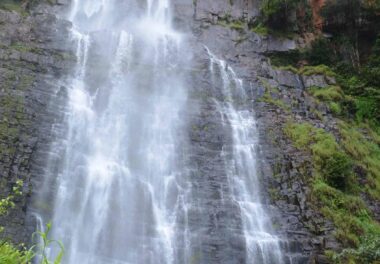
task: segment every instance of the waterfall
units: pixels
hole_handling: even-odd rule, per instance
[[[210,71],[212,75],[213,81],[220,75],[222,79],[221,93],[224,100],[220,101],[216,100],[217,107],[224,125],[231,128],[232,138],[232,155],[225,155],[225,164],[231,193],[234,201],[239,205],[246,243],[248,263],[261,263],[266,264],[275,263],[284,264],[280,246],[280,240],[272,234],[270,219],[264,210],[260,195],[260,185],[257,166],[258,139],[255,119],[254,114],[250,111],[249,102],[246,101],[248,97],[243,86],[243,81],[239,79],[233,69],[224,61],[219,59],[206,47],[207,52],[210,58]]]
[[[184,64],[181,52],[181,35],[171,28],[170,5],[167,0],[149,0],[144,5],[142,1],[90,0],[74,0],[68,18],[73,24],[71,41],[76,47],[77,64],[73,77],[65,81],[68,91],[68,102],[66,114],[67,134],[61,141],[65,150],[56,180],[57,188],[54,199],[52,221],[52,237],[62,240],[66,253],[63,263],[73,264],[159,263],[174,263],[176,215],[187,186],[181,184],[181,162],[179,144],[184,133],[181,115],[187,96],[182,82],[180,65]]]
[[[232,136],[232,146],[226,146],[216,159],[228,182],[228,190],[221,190],[221,198],[209,193],[209,189],[217,188],[218,175],[214,175],[211,184],[202,174],[204,181],[198,183],[187,160],[194,158],[189,152],[196,147],[189,145],[188,133],[189,127],[189,85],[185,78],[191,70],[191,50],[186,45],[186,37],[172,26],[171,6],[169,0],[73,0],[67,18],[73,25],[69,42],[74,45],[77,62],[70,77],[60,81],[67,90],[67,102],[64,113],[66,132],[52,143],[54,157],[47,161],[45,181],[42,185],[37,204],[51,203],[51,212],[45,209],[38,212],[41,224],[52,221],[52,238],[61,240],[65,247],[64,264],[180,264],[207,263],[214,251],[223,252],[225,248],[218,248],[218,238],[225,235],[216,233],[235,229],[239,240],[243,237],[246,256],[227,256],[238,264],[241,259],[249,263],[283,263],[278,238],[272,233],[270,220],[261,202],[257,172],[257,141],[256,122],[248,104],[242,80],[238,79],[232,68],[209,52],[211,79],[221,78],[223,85],[218,88],[224,100],[214,100],[224,126]],[[233,218],[234,227],[230,228],[228,219],[222,219],[224,229],[210,228],[210,216],[205,214],[211,206],[220,207],[220,217]],[[202,249],[203,237],[208,242],[207,257]],[[49,250],[50,258],[54,258],[58,249],[53,246]],[[232,215],[236,209],[240,212],[240,216]],[[201,184],[213,186],[201,188]],[[194,186],[200,186],[198,194]]]

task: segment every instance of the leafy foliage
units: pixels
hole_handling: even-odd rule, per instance
[[[379,243],[378,238],[380,235],[380,226],[374,219],[366,205],[358,194],[358,183],[353,173],[353,167],[363,163],[360,159],[368,160],[367,169],[380,163],[377,157],[377,147],[362,137],[356,130],[352,131],[342,124],[342,129],[349,129],[343,132],[343,142],[340,146],[336,141],[334,136],[322,129],[318,129],[307,123],[299,123],[289,122],[285,127],[284,133],[292,140],[295,147],[308,151],[312,154],[313,166],[314,172],[311,180],[312,190],[312,197],[318,206],[320,211],[335,224],[336,230],[335,235],[338,240],[342,242],[346,249],[339,254],[332,252],[329,253],[330,257],[337,263],[372,263],[373,260],[378,259],[379,253],[378,247]],[[380,168],[371,168],[375,172]],[[367,176],[372,178],[376,176]],[[368,262],[360,262],[365,260]]]
[[[38,231],[33,234],[33,240],[38,240],[36,245],[28,249],[22,245],[18,248],[9,242],[5,241],[0,241],[0,263],[13,264],[31,264],[33,259],[36,258],[40,260],[40,264],[60,264],[64,253],[64,248],[62,243],[56,240],[52,240],[48,238],[51,227],[51,223],[48,223],[46,227],[46,231]],[[0,216],[6,215],[10,209],[15,206],[14,199],[18,196],[22,195],[23,181],[17,180],[12,190],[12,194],[7,197],[0,200]],[[54,244],[58,245],[59,251],[53,262],[48,259],[46,252],[48,247],[52,246]]]
[[[36,257],[41,260],[41,264],[60,264],[62,260],[64,252],[64,247],[62,243],[60,241],[56,240],[49,239],[49,234],[51,230],[51,223],[49,222],[46,226],[46,231],[42,232],[43,231],[37,231],[33,236],[34,239],[36,235],[39,238],[40,242],[39,244],[38,242],[36,247],[37,249]],[[49,260],[46,252],[49,247],[54,246],[52,245],[56,245],[59,247],[59,251],[55,258],[53,262]]]
[[[34,256],[34,252],[32,250],[28,250],[24,248],[19,249],[15,247],[11,244],[7,242],[1,242],[0,245],[0,263],[9,264],[29,264]]]
[[[9,209],[14,207],[15,206],[14,202],[15,196],[20,196],[22,193],[21,188],[22,190],[23,182],[24,181],[18,180],[17,179],[15,186],[12,188],[13,192],[12,194],[7,197],[0,200],[0,216],[7,214],[7,213]]]
[[[301,6],[305,8],[307,6],[307,1],[303,0],[289,0],[285,1],[281,0],[263,0],[260,6],[261,16],[261,20],[264,25],[275,31],[280,31],[287,32],[292,31],[295,26],[297,26],[297,21],[295,18],[296,14],[296,10]]]

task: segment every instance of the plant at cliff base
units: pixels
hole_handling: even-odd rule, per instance
[[[28,250],[22,245],[18,248],[6,241],[0,241],[0,263],[13,264],[23,264],[30,263],[31,259],[33,258],[34,254],[32,250]],[[9,210],[15,206],[14,201],[15,197],[22,195],[22,191],[21,190],[23,185],[23,181],[17,180],[15,185],[12,189],[12,194],[7,197],[0,200],[0,216],[3,216],[7,214]],[[3,231],[3,227],[0,227],[0,232]]]
[[[35,259],[41,264],[60,264],[64,253],[64,248],[61,242],[54,240],[49,239],[48,236],[51,229],[51,224],[49,223],[45,232],[38,231],[33,234],[33,238],[38,237],[39,243],[29,249],[22,245],[18,248],[8,242],[0,242],[0,264],[31,264],[33,259]],[[48,247],[56,243],[59,247],[59,252],[55,258],[55,259],[52,263],[48,258],[46,252]]]
[[[46,226],[46,232],[38,231],[33,234],[33,241],[37,235],[38,240],[39,240],[36,247],[37,249],[36,257],[39,259],[41,264],[60,264],[64,253],[64,248],[63,244],[59,241],[57,240],[53,240],[48,238],[51,228],[51,222],[49,222]],[[53,245],[57,245],[59,249],[59,251],[55,258],[53,262],[50,261],[47,256],[47,249]]]
[[[9,209],[14,207],[15,206],[14,201],[15,197],[22,195],[22,193],[21,189],[23,185],[23,181],[21,180],[17,180],[15,185],[12,189],[12,191],[13,193],[7,197],[0,200],[0,216],[6,215]]]
[[[28,250],[24,248],[20,249],[19,249],[15,247],[11,244],[7,242],[0,242],[0,263],[9,264],[27,264],[31,263],[31,259],[33,258],[34,254],[33,250]]]
[[[9,242],[5,241],[0,241],[0,264],[31,264],[33,259],[36,258],[38,259],[40,264],[60,264],[64,253],[64,248],[61,242],[54,240],[49,239],[48,236],[51,229],[51,223],[48,223],[46,227],[46,231],[38,231],[33,234],[33,239],[37,237],[39,242],[34,246],[28,249],[22,244],[18,247]],[[23,185],[23,180],[17,180],[14,187],[12,189],[12,194],[7,197],[0,200],[0,216],[6,215],[10,209],[15,207],[14,199],[17,197],[23,195],[21,190]],[[53,262],[49,261],[46,254],[47,248],[54,244],[58,245],[60,250]],[[3,227],[0,227],[0,232],[3,231]]]

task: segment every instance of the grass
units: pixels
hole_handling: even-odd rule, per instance
[[[277,69],[285,71],[289,71],[295,74],[298,74],[298,69],[290,65],[286,65],[288,66],[282,66],[276,67]]]
[[[326,65],[310,66],[306,66],[299,68],[297,68],[292,65],[280,65],[278,61],[275,59],[279,59],[276,57],[272,57],[271,60],[273,60],[276,67],[276,68],[293,72],[293,73],[307,76],[316,75],[322,75],[330,77],[336,77],[336,73],[327,66]]]
[[[244,20],[233,19],[229,14],[224,15],[226,16],[220,17],[218,19],[217,24],[224,27],[228,27],[235,30],[239,31],[243,31],[245,28],[247,24]]]
[[[285,125],[284,131],[287,136],[291,139],[292,139],[294,146],[301,149],[305,148],[306,146],[310,144],[311,138],[310,136],[314,128],[311,124],[307,123],[296,123],[290,122]]]
[[[322,179],[329,184],[334,187],[341,190],[349,190],[353,184],[352,172],[352,163],[350,157],[344,152],[340,148],[333,135],[322,129],[318,129],[307,123],[298,123],[288,122],[284,129],[285,134],[292,140],[293,144],[296,148],[307,150],[311,152],[312,156],[314,172],[314,177]]]
[[[331,219],[337,228],[335,235],[338,240],[342,242],[345,247],[351,247],[355,248],[359,247],[363,240],[363,236],[373,234],[380,235],[380,226],[372,217],[370,212],[361,198],[357,196],[345,193],[330,186],[324,182],[317,179],[313,184],[313,197],[321,207],[320,208],[321,212],[327,217]]]
[[[292,141],[295,147],[308,151],[312,155],[313,171],[313,176],[310,180],[312,188],[312,200],[322,214],[333,222],[336,228],[335,236],[346,249],[340,253],[332,252],[326,252],[335,263],[373,263],[372,260],[380,256],[380,225],[374,218],[359,194],[364,191],[377,194],[380,186],[378,181],[380,170],[380,149],[378,145],[364,136],[362,132],[344,123],[340,124],[342,139],[339,145],[334,136],[322,129],[315,128],[309,123],[300,123],[288,122],[284,128],[284,132]],[[360,187],[358,182],[353,173],[353,166],[360,165],[366,169],[368,182],[373,184],[366,187]]]
[[[262,24],[260,23],[258,24],[249,30],[251,30],[251,31],[263,36],[267,36],[269,33],[269,29]]]
[[[17,248],[11,244],[7,242],[0,242],[0,263],[13,264],[24,264],[31,263],[31,259],[33,258],[34,254],[32,250],[20,249]]]
[[[325,65],[319,65],[317,66],[305,66],[301,68],[300,67],[299,74],[300,74],[308,76],[315,75],[323,75],[331,77],[335,77],[336,75],[336,73],[327,66]]]
[[[342,145],[345,150],[354,160],[356,165],[362,169],[365,173],[365,188],[372,197],[376,199],[380,199],[380,148],[378,144],[371,136],[371,134],[375,134],[375,132],[368,133],[367,138],[363,133],[369,131],[362,130],[354,125],[343,122],[341,122],[339,126],[342,139]]]
[[[339,115],[342,113],[342,109],[339,103],[337,102],[330,102],[329,105],[330,110],[334,113],[334,114]]]
[[[338,101],[342,100],[344,96],[343,93],[343,92],[339,86],[328,86],[324,88],[320,87],[314,87],[316,86],[312,87],[308,90],[311,95],[323,101]]]
[[[24,16],[28,13],[22,8],[21,4],[15,1],[11,0],[1,0],[0,5],[0,9],[3,9],[9,11],[14,11],[21,14],[22,15]]]
[[[274,96],[279,94],[279,92],[278,88],[274,87],[271,86],[265,79],[261,79],[262,84],[265,89],[265,92],[263,96],[260,100],[260,101],[277,106],[279,108],[280,108],[285,111],[290,111],[290,107],[284,102],[280,99],[275,99]]]

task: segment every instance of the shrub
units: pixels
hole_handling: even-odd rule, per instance
[[[345,153],[337,151],[330,156],[323,160],[321,167],[321,171],[323,172],[323,177],[326,182],[331,186],[337,189],[345,191],[349,189],[352,184],[352,169],[353,165],[351,160]]]
[[[341,122],[339,127],[342,138],[342,145],[346,152],[351,156],[355,163],[359,166],[365,171],[365,175],[366,185],[361,188],[367,188],[370,195],[376,198],[380,198],[380,147],[375,141],[370,138],[366,138],[354,125],[350,125],[350,126],[346,123]]]
[[[251,31],[263,36],[268,35],[269,31],[267,27],[260,23],[259,24],[255,26],[252,29],[251,27]]]
[[[374,98],[362,97],[358,97],[355,101],[356,113],[356,117],[359,122],[363,122],[364,121],[378,116],[376,114],[380,112],[378,101]]]
[[[60,264],[64,253],[64,248],[61,242],[54,240],[48,238],[51,228],[51,224],[48,222],[47,227],[45,232],[38,231],[33,234],[33,240],[37,236],[42,243],[37,243],[37,245],[27,249],[24,246],[16,247],[10,243],[5,241],[0,241],[0,264],[31,264],[34,257],[38,257],[41,264]],[[12,194],[7,197],[0,200],[0,216],[7,214],[9,209],[15,207],[14,201],[15,197],[19,196],[22,194],[21,190],[23,185],[23,181],[17,180],[12,190]],[[59,251],[53,262],[49,261],[46,254],[47,248],[53,244],[58,244],[60,250]],[[1,227],[0,232],[3,231]]]
[[[335,235],[339,241],[341,241],[345,246],[352,247],[350,250],[355,251],[356,246],[358,249],[366,244],[366,237],[369,235],[380,236],[380,226],[371,216],[363,200],[359,197],[347,194],[330,186],[322,180],[316,180],[313,184],[312,193],[316,202],[321,208],[321,212],[327,217],[331,219],[337,228]],[[341,260],[344,256],[335,255],[337,260]],[[367,255],[372,255],[372,252]],[[367,254],[364,251],[363,254]]]
[[[299,148],[303,148],[310,144],[311,139],[312,141],[311,134],[314,129],[314,128],[311,124],[307,123],[302,123],[298,124],[296,123],[291,122],[287,123],[284,129],[285,134],[292,140],[295,147]]]
[[[1,242],[0,245],[0,263],[9,264],[29,264],[33,258],[34,254],[32,250],[20,249],[19,249],[15,247],[11,244],[7,242]]]
[[[317,129],[308,123],[295,123],[289,122],[284,129],[285,134],[292,140],[295,147],[303,149],[310,149],[312,154],[315,177],[318,177],[322,179],[331,186],[337,189],[344,191],[350,190],[354,182],[352,170],[353,166],[352,160],[340,149],[333,135],[321,129]]]
[[[330,102],[329,106],[331,111],[335,114],[338,115],[339,115],[343,112],[342,111],[340,104],[335,102]]]
[[[306,51],[304,55],[306,61],[307,60],[310,64],[315,65],[330,65],[334,64],[337,60],[337,57],[335,53],[331,47],[330,41],[324,38],[319,38],[313,42],[309,50]]]
[[[324,88],[318,87],[311,87],[309,90],[310,94],[319,99],[325,101],[338,101],[343,99],[343,94],[341,88],[338,86],[329,86]]]
[[[319,65],[315,66],[306,66],[300,69],[299,73],[305,75],[309,76],[312,75],[323,75],[331,77],[335,77],[336,75],[336,73],[335,72],[331,70],[331,68],[325,65]]]

